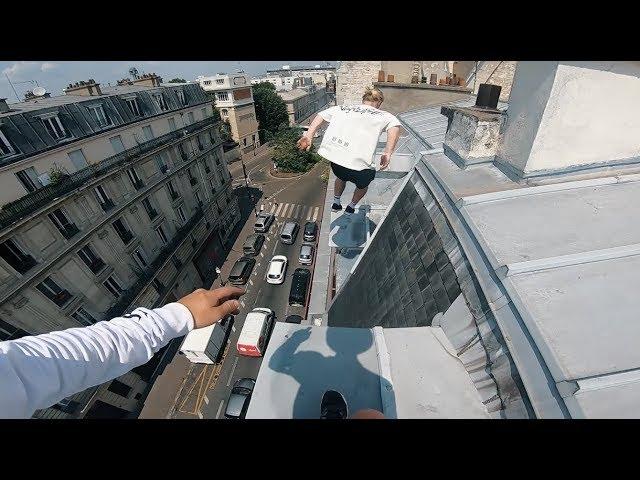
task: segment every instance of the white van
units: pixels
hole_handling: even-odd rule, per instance
[[[234,317],[230,315],[213,325],[199,329],[195,329],[187,334],[179,350],[179,353],[185,355],[186,358],[193,363],[214,364],[218,362],[224,350],[228,336],[234,322]]]
[[[251,356],[263,356],[267,345],[269,334],[275,319],[275,315],[273,311],[267,308],[262,308],[258,307],[253,309],[246,317],[244,324],[237,343],[237,350],[240,355]]]

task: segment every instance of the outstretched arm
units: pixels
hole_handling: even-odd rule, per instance
[[[73,394],[113,379],[150,360],[154,354],[173,339],[184,335],[194,328],[201,328],[212,324],[226,316],[238,311],[237,298],[245,292],[236,287],[226,287],[211,291],[199,289],[175,302],[156,309],[137,308],[129,314],[82,328],[75,328],[0,343],[0,418],[28,418],[38,409],[48,407]]]
[[[395,126],[387,129],[387,140],[385,149],[381,155],[380,166],[380,170],[386,169],[389,165],[392,153],[395,149],[401,130],[400,126]]]
[[[318,129],[326,120],[319,114],[317,114],[311,123],[308,130],[304,133],[302,137],[298,140],[297,145],[300,150],[310,150],[313,142],[313,137],[315,133]]]

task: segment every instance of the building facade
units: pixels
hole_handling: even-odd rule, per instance
[[[175,300],[194,289],[211,283],[217,266],[222,264],[223,247],[240,216],[237,202],[231,192],[231,179],[223,155],[218,122],[214,121],[210,97],[197,85],[160,86],[159,78],[146,77],[103,90],[93,81],[70,85],[63,97],[40,97],[17,104],[0,103],[0,185],[0,341],[91,324],[118,316],[138,306],[152,308]],[[150,361],[115,380],[74,395],[34,415],[41,418],[117,417],[136,416],[168,350],[167,346]]]
[[[224,74],[218,74],[214,76],[200,76],[195,79],[204,90],[215,97],[215,106],[219,111],[222,119],[230,126],[232,138],[239,144],[242,153],[247,153],[260,145],[258,133],[259,126],[256,117],[252,89],[249,77],[242,73],[228,75]]]
[[[291,126],[302,123],[310,119],[313,114],[325,108],[329,102],[326,86],[322,84],[320,85],[311,85],[284,92],[278,92],[278,95],[283,99],[286,104],[289,121]]]

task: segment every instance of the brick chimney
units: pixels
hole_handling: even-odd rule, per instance
[[[99,83],[96,83],[94,79],[90,79],[87,81],[82,81],[71,84],[64,90],[67,95],[93,96],[97,96],[102,95]]]
[[[154,73],[149,73],[147,74],[143,74],[137,78],[132,80],[132,84],[144,86],[154,87],[158,87],[162,81],[161,77]]]

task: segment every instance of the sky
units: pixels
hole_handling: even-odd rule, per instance
[[[35,82],[54,96],[63,94],[62,90],[70,83],[91,78],[105,86],[109,83],[114,84],[117,80],[130,76],[127,71],[132,67],[136,67],[139,73],[156,73],[162,77],[165,82],[177,77],[192,81],[199,75],[209,75],[217,73],[232,73],[241,70],[252,76],[257,76],[265,73],[267,69],[279,68],[283,65],[295,66],[325,64],[327,60],[291,61],[278,60],[271,61],[129,61],[0,61],[0,98],[7,98],[7,103],[14,103],[18,101],[14,92],[7,80],[7,75],[13,84],[20,100],[24,99],[24,93],[36,86]],[[332,65],[336,65],[336,61],[328,61]]]

